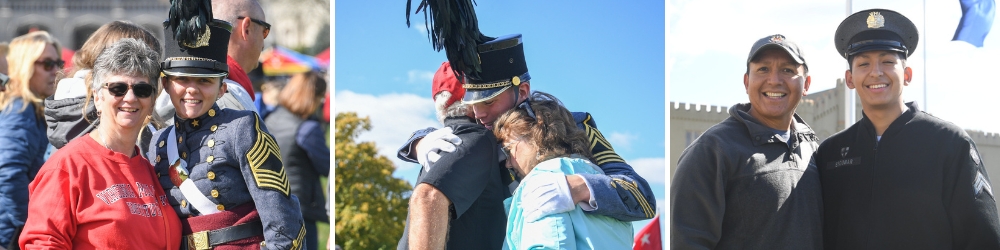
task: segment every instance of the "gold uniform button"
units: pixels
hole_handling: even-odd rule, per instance
[[[216,190],[214,188],[211,192],[211,196],[214,198],[218,198],[219,194],[220,193]]]
[[[215,176],[214,172],[210,171],[208,171],[207,176],[208,179],[210,180],[214,180]]]
[[[214,147],[215,144],[214,139],[210,139],[207,143],[207,146],[211,148]]]
[[[165,143],[166,142],[161,140],[159,143],[158,147],[159,145],[159,147],[163,147]]]
[[[210,117],[214,117],[216,113],[214,109],[210,109],[208,112],[208,113]]]
[[[224,205],[219,204],[218,206],[217,204],[217,209],[220,211],[224,211],[225,209]]]
[[[210,128],[211,131],[214,132],[217,130],[218,126],[216,125],[212,125]]]
[[[206,159],[206,162],[210,163],[214,161],[214,156],[210,156],[212,155],[208,156]]]
[[[187,203],[186,200],[182,200],[180,203],[181,208],[182,207],[186,207]]]
[[[161,161],[161,156],[159,155],[157,155],[155,159],[155,162],[158,163]]]
[[[183,141],[183,137],[178,137],[178,143],[182,143]]]
[[[262,248],[262,249],[266,248],[266,245],[265,241],[262,241],[260,244],[260,248]]]
[[[186,152],[182,152],[181,155],[182,158],[187,158],[187,156]]]

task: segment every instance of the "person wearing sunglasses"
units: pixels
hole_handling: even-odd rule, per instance
[[[151,112],[157,88],[155,84],[159,77],[159,53],[137,39],[125,38],[109,46],[96,58],[90,83],[100,123],[93,131],[67,144],[47,161],[29,187],[30,198],[28,219],[20,238],[20,249],[52,248],[59,249],[178,249],[180,245],[180,219],[165,201],[167,193],[159,185],[159,181],[149,162],[141,155],[136,143],[139,133],[144,127]]]
[[[501,168],[497,160],[499,153],[497,141],[494,135],[482,125],[476,124],[469,107],[461,102],[465,92],[448,62],[444,62],[436,72],[432,82],[432,92],[437,117],[447,131],[463,141],[452,154],[444,154],[431,166],[424,168],[419,175],[410,199],[407,220],[403,234],[396,249],[501,249],[503,240],[506,218],[503,207],[503,199],[509,196],[509,191],[501,179],[509,174]]]
[[[571,210],[534,217],[529,207],[534,203],[525,201],[532,198],[529,189],[535,181],[548,182],[544,179],[546,174],[570,175],[577,174],[603,174],[601,168],[593,163],[595,160],[591,153],[589,140],[584,130],[577,127],[574,117],[555,97],[543,92],[535,92],[531,99],[516,108],[508,110],[499,116],[494,124],[493,133],[502,145],[502,150],[507,158],[505,167],[511,170],[521,181],[511,197],[503,201],[507,211],[505,249],[629,249],[633,242],[633,231],[631,223],[595,213],[585,213],[580,205]]]
[[[103,25],[94,32],[74,55],[71,77],[61,79],[57,84],[56,93],[44,101],[46,122],[48,127],[47,136],[52,146],[57,150],[63,147],[70,141],[92,131],[100,123],[96,116],[97,110],[89,94],[94,93],[90,85],[85,83],[86,77],[91,74],[97,58],[104,49],[123,38],[134,38],[144,42],[148,47],[158,52],[162,50],[160,43],[154,35],[142,27],[127,21],[113,21]],[[145,143],[138,141],[141,150],[145,150],[148,143],[148,137]],[[145,131],[140,134],[148,136],[149,132]]]
[[[6,90],[0,93],[0,132],[0,160],[0,247],[6,247],[16,243],[16,232],[27,218],[28,185],[43,164],[48,141],[46,137],[42,100],[53,94],[55,82],[59,69],[60,47],[57,41],[45,31],[36,31],[14,38],[10,44],[10,53],[7,57],[9,64],[10,79]]]
[[[172,125],[155,133],[147,155],[160,177],[160,184],[170,192],[167,199],[182,220],[183,248],[260,249],[299,249],[304,246],[306,233],[298,199],[291,192],[288,177],[282,163],[279,146],[257,114],[252,111],[221,108],[216,101],[223,96],[228,86],[222,82],[230,69],[225,63],[231,25],[223,20],[211,19],[203,29],[179,24],[178,20],[190,20],[189,13],[172,13],[165,26],[165,60],[161,63],[162,73],[161,82],[175,111]],[[174,34],[200,34],[195,37]]]

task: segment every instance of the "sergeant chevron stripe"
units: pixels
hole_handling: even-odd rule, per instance
[[[977,175],[975,179],[974,185],[975,195],[977,196],[979,195],[981,191],[985,190],[991,197],[994,197],[992,192],[992,188],[990,183],[989,182],[982,173],[983,172],[977,172]]]
[[[637,188],[637,186],[633,183],[622,179],[612,178],[612,184],[617,183],[623,188],[633,194],[636,200],[640,205],[643,211],[647,218],[652,218],[654,214],[653,210],[646,199]]]
[[[601,132],[587,123],[591,118],[589,115],[583,122],[584,129],[591,144],[590,146],[592,153],[597,165],[602,165],[606,163],[616,162],[620,162],[624,163],[624,160],[620,156],[616,154],[608,141],[603,136]]]
[[[294,241],[293,239],[291,250],[298,250],[302,249],[302,246],[305,240],[304,239],[306,232],[303,224],[301,228],[297,237]]]
[[[257,184],[261,188],[268,188],[276,190],[288,196],[290,192],[290,186],[284,168],[281,163],[280,151],[272,136],[262,131],[260,127],[260,119],[256,117],[255,121],[256,135],[256,139],[254,144],[246,154],[252,173]],[[273,162],[265,166],[264,163],[271,157],[277,158],[277,162]],[[277,170],[268,168],[277,166]]]

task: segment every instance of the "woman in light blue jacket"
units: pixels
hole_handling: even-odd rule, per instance
[[[524,208],[533,202],[523,197],[525,184],[540,176],[555,174],[561,175],[602,173],[600,167],[592,163],[589,144],[585,132],[578,128],[570,112],[554,97],[545,93],[536,93],[533,97],[502,115],[496,120],[494,133],[502,145],[503,150],[507,157],[507,167],[519,179],[521,184],[505,202],[508,217],[505,249],[630,249],[633,241],[633,230],[630,223],[600,215],[584,213],[579,205],[572,211],[542,216],[537,213],[528,213]]]

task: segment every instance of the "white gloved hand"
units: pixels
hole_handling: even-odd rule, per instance
[[[440,159],[440,152],[453,152],[456,150],[456,146],[461,144],[461,139],[457,136],[453,134],[453,129],[450,127],[444,127],[428,134],[418,142],[415,149],[418,162],[422,166],[425,171],[429,171],[432,164]]]
[[[530,181],[521,183],[524,186],[522,198],[522,206],[525,211],[527,221],[535,221],[545,216],[560,213],[571,211],[575,208],[575,204],[572,199],[572,195],[565,175],[558,173],[550,173],[540,173],[532,176]]]

